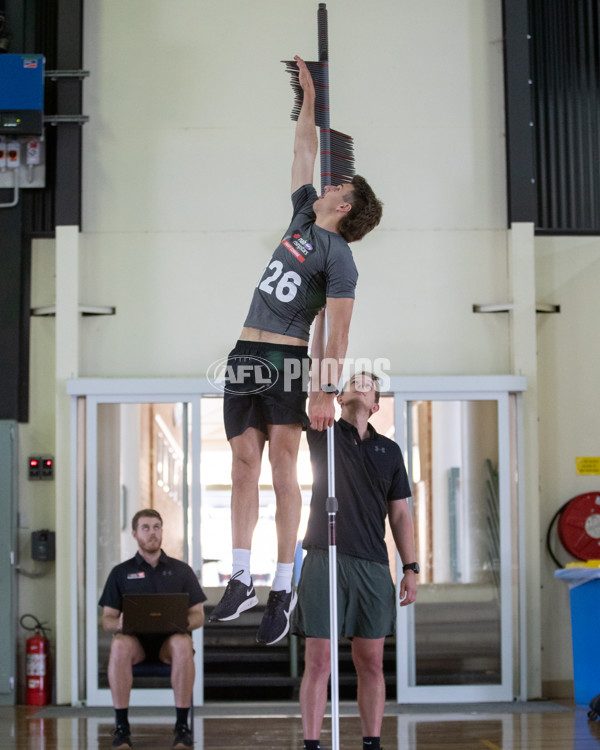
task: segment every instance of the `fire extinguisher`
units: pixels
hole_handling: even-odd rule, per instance
[[[42,623],[33,615],[25,614],[20,619],[20,623],[23,629],[35,632],[26,642],[26,705],[47,705],[51,702],[52,684],[50,664],[50,649],[46,631],[50,629]],[[35,623],[32,627],[24,624],[25,618],[31,618]]]

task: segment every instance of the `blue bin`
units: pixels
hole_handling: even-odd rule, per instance
[[[600,631],[600,568],[568,568],[555,573],[555,577],[566,581],[570,588],[570,609],[571,615],[574,682],[574,696],[576,704],[587,705],[600,691],[600,650],[598,646]]]

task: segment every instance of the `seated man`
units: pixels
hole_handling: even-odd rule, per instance
[[[161,548],[163,519],[154,509],[144,509],[137,512],[132,519],[132,534],[138,545],[138,551],[134,557],[114,567],[109,575],[99,602],[103,609],[103,628],[113,634],[109,658],[108,675],[115,713],[116,726],[112,748],[126,750],[132,747],[128,717],[129,698],[132,685],[132,666],[146,660],[159,660],[171,665],[171,680],[175,697],[176,717],[173,750],[184,750],[193,746],[192,735],[187,723],[195,675],[192,638],[189,633],[204,624],[203,602],[207,599],[190,565],[166,555]],[[123,595],[149,593],[189,593],[188,633],[140,635],[127,635],[123,633]]]
[[[400,448],[395,442],[377,433],[367,420],[380,408],[377,377],[361,372],[351,378],[337,398],[342,408],[340,419],[334,425],[336,493],[340,505],[336,518],[337,554],[337,602],[339,634],[352,639],[352,656],[358,678],[358,704],[365,750],[379,750],[385,695],[383,655],[385,637],[394,631],[396,605],[385,540],[385,520],[387,515],[395,543],[404,564],[400,590],[400,606],[412,604],[417,595],[414,532],[408,502],[410,487]],[[313,470],[313,488],[309,520],[303,544],[307,554],[302,566],[294,632],[305,637],[305,667],[300,693],[305,750],[318,750],[321,730],[327,699],[327,687],[330,674],[328,519],[326,508],[328,487],[327,434],[310,429],[307,434]],[[318,358],[323,322],[319,315],[313,348]]]

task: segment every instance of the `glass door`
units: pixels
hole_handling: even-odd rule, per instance
[[[101,610],[97,604],[109,573],[115,565],[135,555],[137,547],[131,533],[131,518],[141,508],[154,508],[163,518],[163,550],[170,556],[186,561],[199,571],[201,565],[194,565],[194,536],[192,532],[194,517],[191,501],[192,471],[191,451],[192,433],[191,404],[187,401],[127,401],[101,402],[89,397],[87,403],[86,514],[86,655],[87,670],[86,689],[87,701],[92,705],[111,705],[107,673],[111,636],[102,629]],[[133,688],[130,705],[171,704],[174,698],[168,680],[163,688]],[[199,632],[194,635],[198,663],[195,702],[201,703],[202,650]]]
[[[438,699],[443,695],[450,701],[512,700],[512,629],[510,494],[508,478],[508,409],[504,399],[420,400],[404,401],[407,467],[413,490],[412,500],[418,558],[421,568],[417,601],[413,606],[401,609],[399,643],[403,644],[398,657],[398,702],[423,702]]]
[[[525,390],[525,379],[515,376],[464,377],[460,378],[391,378],[374,421],[377,430],[400,443],[413,487],[413,509],[421,570],[417,604],[399,609],[396,639],[397,702],[410,703],[507,701],[526,693],[526,636],[522,596],[524,575],[523,541],[518,534],[524,499],[517,485],[520,429],[518,392]],[[221,399],[206,380],[83,379],[69,382],[68,391],[73,398],[71,417],[73,559],[71,613],[73,639],[72,700],[90,705],[112,705],[105,673],[109,644],[100,626],[99,596],[111,567],[135,553],[130,531],[131,517],[140,506],[152,503],[165,518],[164,551],[189,561],[202,583],[216,598],[228,577],[230,556],[230,452],[223,432]],[[267,593],[273,564],[273,501],[267,464],[261,480],[261,528],[257,530],[257,548],[264,559],[263,593]],[[195,704],[204,702],[203,631],[194,632],[196,659]],[[172,690],[133,690],[131,705],[172,704]],[[300,455],[299,473],[303,497],[303,528],[310,498],[310,464],[304,443]],[[392,539],[388,538],[392,572],[398,585],[397,560]]]

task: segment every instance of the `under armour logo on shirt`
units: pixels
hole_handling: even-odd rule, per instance
[[[382,451],[380,452],[385,453],[386,450],[385,447],[383,447],[375,446],[375,451]]]

